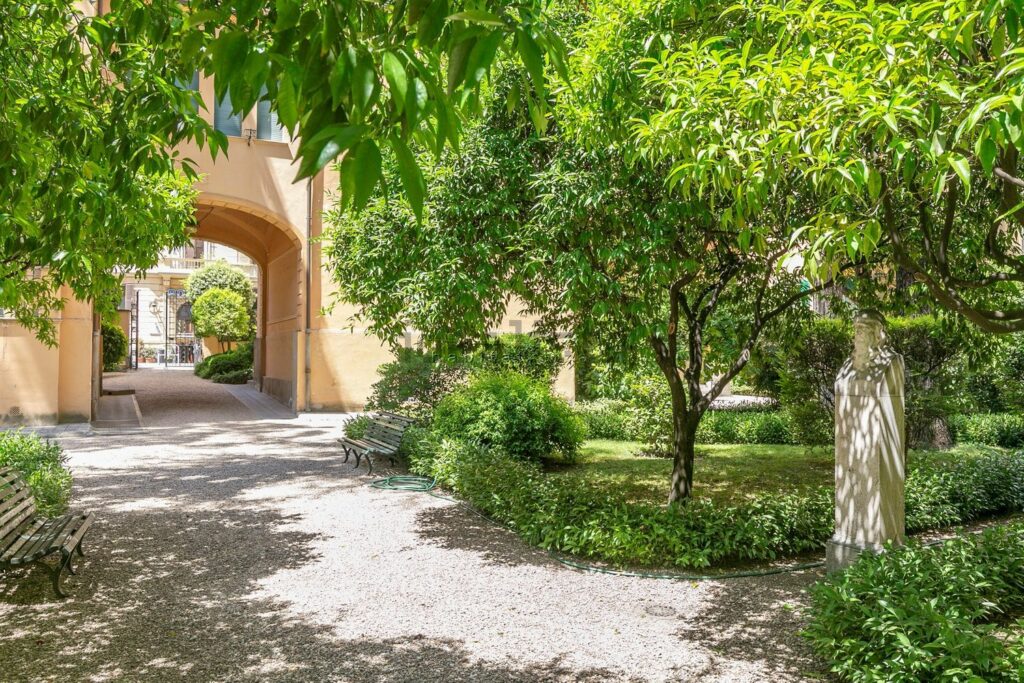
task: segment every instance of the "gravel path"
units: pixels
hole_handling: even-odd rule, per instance
[[[338,457],[334,447],[341,416],[304,415],[292,420],[257,419],[227,392],[180,372],[131,376],[148,427],[143,433],[110,435],[62,434],[76,478],[75,506],[98,513],[79,576],[66,581],[74,596],[61,603],[51,596],[47,575],[38,569],[0,576],[0,681],[474,681],[795,681],[823,679],[822,668],[798,636],[806,588],[817,572],[699,584],[580,573],[564,567],[450,502],[423,495],[377,491]]]

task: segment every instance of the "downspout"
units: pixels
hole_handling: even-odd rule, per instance
[[[307,206],[306,239],[305,293],[305,316],[304,389],[304,411],[311,411],[311,322],[312,314],[311,295],[312,273],[312,244],[311,240],[313,203],[312,184],[312,176],[307,182]]]

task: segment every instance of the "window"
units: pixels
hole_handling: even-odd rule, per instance
[[[271,102],[267,97],[267,90],[264,85],[257,107],[257,138],[262,140],[279,141],[285,141],[286,139],[284,127],[279,123],[277,112],[271,110]]]
[[[175,319],[175,328],[176,336],[189,336],[193,334],[193,323],[191,315],[191,303],[184,303],[177,309]]]
[[[241,132],[242,118],[241,113],[233,113],[229,90],[224,96],[216,105],[214,109],[214,125],[215,129],[229,136],[241,136]]]

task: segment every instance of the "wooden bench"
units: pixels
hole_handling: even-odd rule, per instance
[[[60,553],[60,561],[51,570],[54,589],[59,597],[67,597],[61,586],[61,579],[65,567],[72,574],[76,573],[72,565],[72,558],[74,551],[83,556],[82,541],[93,520],[93,514],[75,514],[52,518],[36,516],[35,502],[30,489],[18,472],[11,467],[0,468],[0,570],[20,567],[33,563],[43,564],[42,559],[54,553]]]
[[[393,465],[396,461],[395,456],[400,446],[405,430],[414,423],[412,419],[398,414],[383,411],[373,415],[365,435],[359,439],[347,437],[338,440],[345,454],[344,462],[348,462],[349,456],[354,455],[356,459],[355,468],[359,467],[361,460],[365,455],[368,465],[368,473],[372,473],[373,467],[371,456],[381,455],[387,456]]]

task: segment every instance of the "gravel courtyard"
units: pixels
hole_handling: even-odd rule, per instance
[[[813,572],[762,578],[700,583],[641,579],[583,573],[565,567],[454,504],[426,495],[371,490],[364,472],[342,462],[335,447],[341,415],[303,415],[295,419],[268,419],[226,390],[182,372],[147,371],[116,380],[136,387],[145,430],[126,434],[67,433],[61,436],[76,478],[74,507],[97,513],[79,575],[65,582],[73,597],[63,602],[53,597],[47,575],[38,568],[0,576],[0,681],[580,681],[800,681],[827,678],[798,635],[806,587],[820,575]]]

